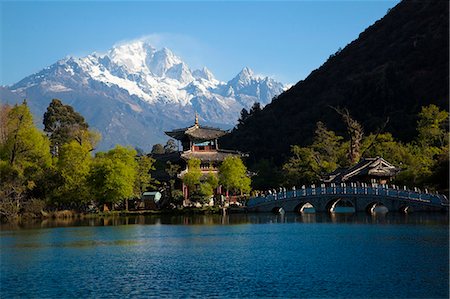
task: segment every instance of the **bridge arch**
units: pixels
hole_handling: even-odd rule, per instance
[[[326,211],[330,213],[355,213],[356,209],[354,203],[348,198],[344,198],[339,197],[341,198],[334,198],[328,201],[325,207],[326,207]]]
[[[374,215],[375,214],[385,214],[389,212],[389,210],[384,203],[383,203],[379,201],[375,201],[370,203],[365,207],[365,211],[370,214]]]
[[[409,214],[413,212],[414,210],[414,208],[412,206],[408,205],[404,204],[406,205],[401,205],[399,209],[399,212],[406,214]]]
[[[316,209],[312,203],[308,201],[309,202],[301,202],[294,208],[294,212],[298,213],[299,214],[306,214],[315,213],[316,211]]]
[[[285,213],[285,209],[284,211],[283,207],[275,206],[277,207],[273,207],[271,211],[272,213],[277,214],[283,214]]]

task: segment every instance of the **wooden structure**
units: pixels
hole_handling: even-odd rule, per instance
[[[401,170],[384,159],[380,157],[375,158],[364,158],[360,160],[357,164],[349,168],[345,169],[338,169],[328,175],[323,181],[327,183],[335,183],[352,182],[369,183],[388,184],[397,173]]]
[[[179,141],[181,145],[182,150],[171,154],[171,163],[176,163],[182,167],[177,177],[181,180],[181,187],[185,201],[185,203],[189,203],[188,198],[189,191],[187,186],[182,183],[182,178],[189,170],[187,166],[187,161],[195,158],[201,160],[200,168],[203,175],[205,176],[211,173],[216,175],[218,172],[218,167],[226,157],[233,156],[243,157],[244,155],[238,151],[232,150],[224,150],[219,148],[218,139],[228,133],[227,131],[216,128],[199,125],[198,119],[198,115],[196,115],[194,125],[184,128],[177,129],[170,131],[166,131],[165,134]],[[222,194],[222,189],[220,185],[215,192],[216,195]]]
[[[144,192],[141,197],[141,200],[137,203],[136,208],[136,209],[141,210],[139,209],[148,210],[157,210],[159,207],[159,202],[161,199],[162,195],[161,193],[156,191],[157,192]]]

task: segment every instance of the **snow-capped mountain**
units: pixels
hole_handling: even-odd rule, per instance
[[[100,131],[103,137],[101,147],[105,149],[113,146],[117,143],[138,146],[147,151],[153,143],[164,142],[167,138],[163,132],[172,128],[192,124],[195,112],[199,113],[201,123],[230,128],[234,126],[242,108],[250,108],[256,101],[264,106],[285,89],[284,85],[270,78],[257,76],[248,68],[244,68],[236,77],[227,82],[221,82],[205,67],[198,70],[191,70],[188,65],[166,48],[156,49],[143,40],[115,46],[105,54],[92,54],[82,58],[69,57],[61,60],[37,73],[27,77],[12,86],[0,88],[0,99],[4,102],[13,102],[26,98],[33,112],[37,117],[41,117],[52,98],[59,98],[65,103],[71,105],[84,116],[90,125]]]

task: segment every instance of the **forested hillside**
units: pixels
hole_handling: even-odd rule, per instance
[[[383,18],[368,28],[354,41],[331,56],[323,65],[297,84],[274,100],[262,110],[256,109],[250,115],[244,113],[237,127],[223,141],[224,147],[235,148],[250,153],[250,163],[264,158],[271,159],[280,166],[289,154],[291,145],[306,145],[311,143],[317,121],[322,121],[330,129],[345,137],[345,126],[339,114],[331,107],[348,109],[352,116],[362,124],[366,133],[375,132],[389,119],[384,129],[400,140],[410,142],[416,135],[417,116],[422,106],[434,104],[443,109],[448,110],[449,93],[448,88],[449,77],[448,72],[449,39],[448,1],[403,1],[388,12]],[[287,48],[290,41],[285,41]]]

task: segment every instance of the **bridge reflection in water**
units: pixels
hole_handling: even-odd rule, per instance
[[[343,183],[341,184],[333,184],[327,185],[323,184],[318,187],[313,185],[299,189],[288,191],[276,192],[272,194],[250,198],[247,204],[248,211],[253,212],[287,212],[310,213],[320,212],[343,213],[363,212],[364,211],[372,213],[386,213],[389,211],[397,211],[407,213],[414,211],[435,211],[448,210],[449,202],[445,195],[435,193],[423,192],[419,189],[410,190],[393,185],[363,184],[352,183],[348,184]]]

